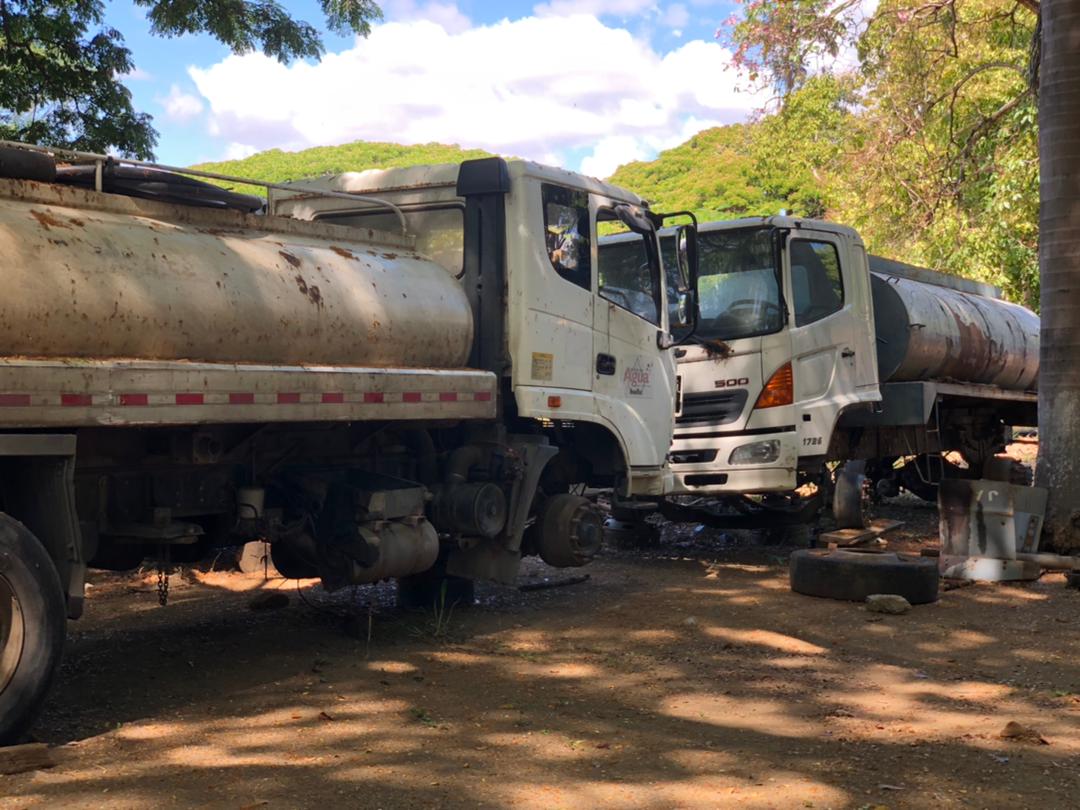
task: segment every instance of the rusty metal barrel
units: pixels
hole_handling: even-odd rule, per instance
[[[883,381],[934,380],[992,385],[1007,390],[1032,390],[1036,387],[1039,365],[1039,317],[1029,309],[996,298],[957,288],[962,280],[953,286],[939,274],[915,268],[920,276],[941,279],[941,283],[930,283],[897,274],[904,264],[877,261],[871,258],[871,281],[878,353],[879,378]]]
[[[58,186],[0,179],[0,268],[5,284],[0,303],[0,354],[53,358],[120,358],[290,365],[451,368],[465,365],[471,346],[474,325],[470,306],[460,284],[440,266],[416,253],[408,241],[334,226],[284,221],[278,228],[270,218],[147,202]]]

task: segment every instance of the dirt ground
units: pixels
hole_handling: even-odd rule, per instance
[[[946,591],[939,602],[897,617],[871,614],[859,605],[799,596],[787,589],[785,547],[749,547],[684,527],[649,552],[612,551],[591,566],[584,584],[530,592],[484,586],[478,606],[437,615],[397,613],[389,586],[330,595],[315,588],[235,573],[190,574],[172,582],[170,606],[158,607],[152,577],[96,575],[85,618],[72,624],[66,663],[35,736],[59,745],[55,769],[0,778],[0,807],[130,808],[199,806],[229,808],[593,808],[754,807],[797,808],[1063,808],[1080,806],[1080,595],[1055,574],[1025,585],[978,585]],[[936,511],[905,499],[881,509],[909,520],[897,543],[910,549],[936,537]],[[288,608],[255,612],[247,606],[254,592],[271,588],[290,595]],[[1036,730],[1046,742],[1004,739],[999,734],[1010,720]],[[568,575],[531,563],[528,581]]]

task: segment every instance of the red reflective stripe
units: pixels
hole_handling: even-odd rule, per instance
[[[277,393],[277,404],[300,404],[300,393]]]
[[[229,393],[229,405],[249,405],[255,403],[255,397],[254,393],[241,392]]]
[[[439,395],[439,402],[457,402],[457,394],[452,391],[442,391]]]
[[[29,406],[31,403],[31,397],[27,394],[0,394],[0,406]]]
[[[363,403],[384,403],[384,394],[381,392],[365,392],[363,396]]]
[[[337,392],[339,393],[323,393],[321,397],[322,404],[341,404],[345,402],[345,397],[344,393]]]
[[[491,401],[491,392],[477,392],[474,396],[474,401]]]
[[[204,404],[204,395],[200,393],[179,393],[175,395],[175,401],[177,405],[200,405]]]
[[[140,394],[128,393],[128,394],[119,394],[119,403],[123,406],[147,406],[149,403],[147,394]]]
[[[420,402],[422,398],[421,393],[417,392],[406,392],[402,394],[403,402],[413,403]]]
[[[61,395],[61,404],[64,406],[92,406],[92,395],[86,394],[74,394],[66,393]]]

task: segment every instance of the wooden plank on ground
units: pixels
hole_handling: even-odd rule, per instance
[[[52,767],[56,764],[49,746],[44,743],[31,743],[6,747],[0,747],[0,774],[8,775]]]
[[[819,537],[820,543],[827,545],[835,544],[839,548],[863,545],[874,545],[877,541],[884,545],[884,541],[879,539],[883,535],[896,530],[904,525],[903,521],[880,519],[871,521],[870,527],[865,528],[848,528],[822,533]]]

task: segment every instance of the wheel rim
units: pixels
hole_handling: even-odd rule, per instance
[[[12,679],[23,652],[25,625],[21,606],[14,589],[7,578],[0,574],[0,692],[4,691]]]

